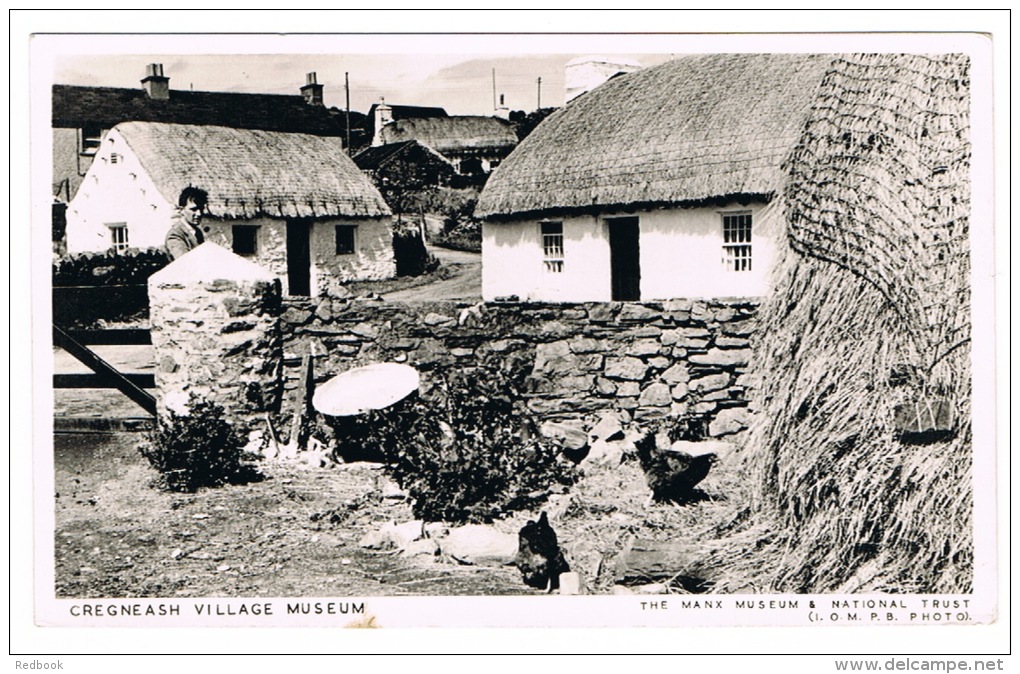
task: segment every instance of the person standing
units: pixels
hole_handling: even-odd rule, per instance
[[[179,197],[179,205],[172,218],[171,226],[165,238],[165,247],[172,262],[204,242],[204,235],[200,226],[208,201],[208,195],[206,191],[199,188],[188,186],[181,193]]]

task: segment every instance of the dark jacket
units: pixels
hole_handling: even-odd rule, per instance
[[[179,212],[173,216],[171,226],[165,238],[165,247],[171,260],[175,260],[204,242],[204,236],[201,230],[194,228],[185,222]]]

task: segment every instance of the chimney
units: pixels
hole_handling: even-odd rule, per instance
[[[144,90],[149,98],[155,100],[169,100],[169,78],[163,76],[163,64],[150,64],[146,66],[146,76],[141,81]]]
[[[500,94],[498,104],[494,111],[496,117],[506,120],[509,120],[509,108],[505,104],[505,99],[504,94]]]
[[[310,105],[324,106],[323,99],[323,85],[317,83],[317,79],[315,71],[306,74],[306,83],[300,90],[306,103]]]
[[[374,131],[374,135],[372,143],[373,147],[379,146],[383,144],[381,133],[382,128],[393,121],[392,108],[386,104],[384,99],[375,107]]]

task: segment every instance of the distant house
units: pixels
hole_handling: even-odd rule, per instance
[[[447,159],[455,168],[458,174],[472,176],[484,176],[491,172],[517,145],[517,137],[508,121],[495,117],[473,116],[453,116],[433,114],[436,109],[425,109],[431,112],[423,116],[412,116],[405,111],[403,118],[393,113],[398,108],[384,104],[374,105],[370,113],[375,119],[373,146],[378,146],[414,140],[430,148]]]
[[[138,121],[220,126],[234,128],[302,133],[320,136],[346,136],[346,115],[338,110],[325,108],[323,104],[323,85],[317,83],[316,73],[308,73],[299,94],[291,95],[192,91],[171,89],[161,64],[149,64],[139,89],[59,85],[52,87],[53,167],[53,196],[64,204],[71,200],[87,171],[106,132],[121,122]],[[352,127],[363,126],[363,114],[352,113]]]
[[[383,102],[370,106],[365,122],[365,130],[372,146],[376,146],[384,144],[379,135],[380,128],[396,120],[443,118],[450,117],[444,108],[440,107],[397,105],[390,105]]]
[[[509,297],[550,301],[652,300],[682,297],[759,296],[765,292],[773,254],[772,238],[760,216],[782,181],[781,164],[796,143],[830,58],[822,55],[695,55],[614,77],[547,117],[516,149],[489,180],[474,211],[483,221],[483,298]]]
[[[293,295],[322,295],[340,283],[353,280],[390,278],[395,274],[390,211],[376,188],[343,152],[341,138],[225,127],[137,122],[126,122],[109,130],[96,148],[92,164],[67,210],[67,241],[70,252],[162,246],[182,189],[190,184],[209,192],[206,238],[253,260],[283,278],[285,291]]]
[[[413,139],[367,148],[354,156],[353,160],[360,170],[370,177],[396,213],[405,212],[403,201],[419,190],[429,187],[449,184],[455,170],[451,162],[431,148]]]

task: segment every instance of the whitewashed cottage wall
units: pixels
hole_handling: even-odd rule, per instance
[[[128,245],[135,248],[163,246],[166,232],[176,205],[171,203],[163,196],[116,129],[109,132],[100,145],[92,164],[67,210],[67,243],[69,253],[107,250],[112,244],[109,224],[126,223],[128,230]]]
[[[641,300],[648,301],[685,297],[758,297],[765,293],[774,254],[774,243],[761,218],[762,204],[742,205],[734,202],[720,207],[673,209],[502,222],[486,222],[483,227],[483,296],[486,300],[515,295],[522,300],[581,302],[611,300],[609,220],[614,217],[638,217],[640,231]],[[723,262],[723,213],[752,213],[752,265],[749,271],[729,272]],[[545,269],[541,222],[563,222],[563,270],[557,273]]]

